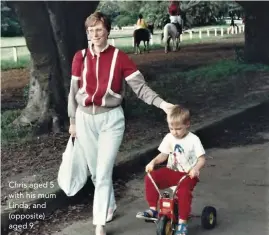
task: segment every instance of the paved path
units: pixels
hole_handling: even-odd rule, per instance
[[[247,234],[258,235],[269,235],[269,229],[269,132],[257,132],[253,135],[249,133],[246,138],[256,139],[255,144],[230,144],[235,147],[228,147],[211,149],[207,150],[208,156],[207,166],[203,171],[201,175],[201,181],[195,190],[193,204],[193,213],[201,213],[203,206],[208,205],[212,205],[217,208],[218,216],[218,225],[214,230],[206,231],[201,228],[199,219],[195,219],[190,222],[189,231],[190,235],[202,234],[215,235],[243,235]],[[155,234],[155,225],[134,218],[138,210],[146,209],[143,193],[143,172],[134,179],[127,183],[127,191],[121,192],[125,195],[117,202],[119,206],[117,216],[113,222],[107,225],[108,235],[119,235],[123,234],[132,235],[151,235]],[[94,228],[91,223],[92,217],[85,221],[76,222],[54,235],[94,235]]]

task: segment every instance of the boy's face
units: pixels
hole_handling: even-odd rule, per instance
[[[167,120],[169,129],[171,134],[176,138],[180,138],[179,139],[184,137],[188,132],[188,128],[190,127],[190,123],[188,122],[187,124],[172,122],[171,122],[168,117],[168,119]]]

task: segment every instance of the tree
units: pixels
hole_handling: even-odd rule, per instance
[[[98,6],[97,10],[102,12],[109,16],[112,22],[114,22],[114,20],[119,14],[120,16],[119,2],[115,1],[100,1],[99,5]]]
[[[85,32],[84,24],[86,17],[92,13],[96,8],[99,2],[83,2],[75,1],[71,2],[45,1],[36,1],[32,2],[9,2],[9,4],[15,11],[17,15],[29,50],[31,55],[31,65],[29,95],[28,102],[20,117],[15,120],[13,124],[22,125],[36,124],[37,130],[47,132],[49,127],[53,127],[55,131],[61,126],[65,124],[67,120],[67,96],[69,92],[72,57],[77,50],[87,47],[87,40]]]
[[[239,4],[244,8],[245,12],[245,61],[252,63],[260,63],[269,64],[269,49],[268,45],[269,37],[269,32],[268,28],[269,16],[268,12],[269,6],[269,2],[254,1],[248,2],[250,1],[238,1]]]

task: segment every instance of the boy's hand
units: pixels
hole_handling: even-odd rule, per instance
[[[153,171],[155,163],[154,165],[154,162],[150,162],[149,165],[148,163],[145,169],[145,170],[147,173]]]
[[[189,173],[190,178],[192,179],[196,177],[199,177],[200,173],[200,171],[194,168],[193,167]]]

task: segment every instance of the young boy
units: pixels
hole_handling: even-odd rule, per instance
[[[190,111],[178,105],[175,105],[167,116],[167,120],[170,131],[164,138],[158,149],[160,152],[146,167],[146,172],[150,172],[151,175],[159,189],[165,189],[177,185],[180,179],[186,174],[190,175],[182,181],[178,189],[177,194],[179,201],[178,205],[180,209],[179,212],[178,228],[174,235],[187,235],[187,221],[191,210],[192,192],[199,179],[200,169],[205,165],[205,151],[199,138],[194,134],[189,131],[190,123]],[[135,216],[138,218],[150,220],[157,220],[158,213],[157,210],[157,206],[159,195],[157,191],[147,175],[145,178],[145,189],[146,199],[150,208],[144,212],[140,212]],[[167,160],[168,159],[167,167],[164,167],[153,171],[155,165],[162,163]]]

